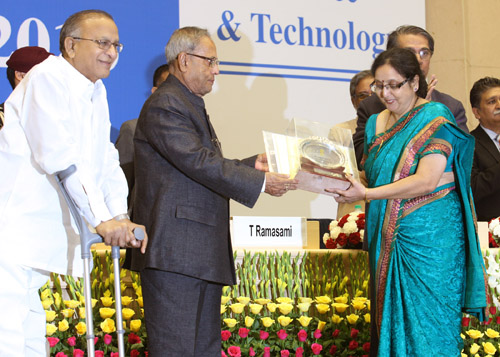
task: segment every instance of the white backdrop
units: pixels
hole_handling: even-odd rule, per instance
[[[316,0],[312,1],[262,0],[250,1],[232,0],[205,1],[201,0],[179,0],[179,27],[191,25],[208,28],[217,47],[221,74],[217,77],[213,92],[205,96],[208,111],[222,145],[225,156],[231,158],[243,158],[264,151],[262,130],[282,133],[294,117],[333,125],[354,118],[355,112],[351,105],[349,93],[349,79],[360,70],[369,69],[374,57],[386,47],[387,34],[400,25],[409,24],[425,27],[425,0]],[[300,191],[293,191],[280,198],[276,198],[263,194],[252,210],[232,201],[231,215],[282,216],[297,216],[317,218],[330,218],[336,216],[336,203],[331,197]]]

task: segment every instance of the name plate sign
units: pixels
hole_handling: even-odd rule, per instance
[[[307,223],[305,218],[299,217],[273,217],[251,216],[236,216],[232,218],[232,240],[233,248],[291,248],[302,249],[307,247]]]

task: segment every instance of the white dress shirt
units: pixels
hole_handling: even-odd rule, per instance
[[[31,267],[64,274],[71,273],[78,276],[82,266],[78,237],[65,202],[59,191],[53,174],[74,164],[78,169],[68,182],[68,190],[88,222],[94,226],[128,210],[126,201],[128,190],[125,177],[119,165],[118,154],[110,140],[110,122],[105,88],[101,80],[92,83],[62,57],[50,56],[47,60],[34,67],[18,85],[5,103],[5,124],[0,133],[0,221],[0,259],[14,259],[18,263]]]
[[[487,128],[482,125],[481,126],[494,143],[498,150],[500,151],[500,145],[499,138],[499,134],[498,134],[492,130]]]

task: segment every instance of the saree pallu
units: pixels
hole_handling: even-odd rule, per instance
[[[470,185],[470,176],[474,146],[474,139],[456,127],[454,118],[446,106],[432,102],[418,106],[401,118],[387,131],[375,135],[376,115],[371,116],[366,126],[364,170],[370,187],[382,186],[415,174],[419,162],[425,155],[438,153],[447,156],[446,171],[453,171],[455,181],[438,187],[432,193],[410,199],[375,200],[370,203],[366,223],[366,235],[368,242],[370,268],[375,288],[372,292],[372,319],[377,335],[372,337],[379,356],[459,356],[464,344],[460,336],[462,311],[475,314],[483,321],[487,287],[485,270],[479,244]]]

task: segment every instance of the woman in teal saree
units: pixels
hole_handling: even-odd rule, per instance
[[[367,214],[365,236],[368,242],[370,266],[374,288],[372,292],[372,355],[385,356],[460,356],[463,344],[460,334],[462,312],[474,313],[483,320],[486,303],[486,275],[477,236],[474,210],[470,187],[470,176],[474,146],[473,138],[459,129],[449,109],[440,103],[425,101],[427,86],[415,55],[407,49],[395,48],[380,54],[371,65],[375,80],[371,87],[386,106],[386,110],[369,118],[365,133],[365,154],[363,165],[368,187],[350,178],[352,186],[346,191],[331,190],[339,195],[337,202],[349,202],[360,199],[371,200]]]

